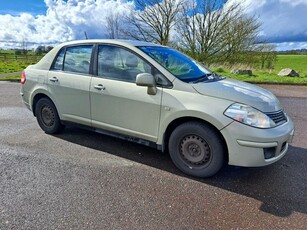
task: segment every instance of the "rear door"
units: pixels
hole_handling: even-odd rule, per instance
[[[153,67],[144,60],[134,53],[122,47],[107,45],[99,45],[98,52],[97,76],[92,78],[90,89],[92,124],[95,127],[104,129],[152,141],[156,141],[159,127],[162,91],[162,88],[159,88],[156,95],[147,95],[147,87],[141,87],[136,85],[135,80],[137,74],[147,72],[152,74]]]
[[[62,48],[57,57],[51,69],[48,74],[48,89],[57,108],[61,118],[63,120],[74,122],[86,125],[91,125],[90,107],[89,90],[91,80],[90,65],[93,45],[76,45]]]

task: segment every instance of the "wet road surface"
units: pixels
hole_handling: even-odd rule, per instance
[[[151,148],[69,126],[61,135],[47,135],[39,128],[33,115],[22,105],[19,90],[20,84],[14,83],[0,82],[0,229],[307,229],[307,97],[282,97],[282,93],[278,95],[287,113],[293,118],[296,128],[296,136],[288,153],[282,160],[270,166],[261,168],[244,168],[227,166],[214,177],[207,179],[197,179],[186,176],[177,170],[172,163],[169,156]]]

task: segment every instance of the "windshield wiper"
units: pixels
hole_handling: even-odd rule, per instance
[[[206,74],[202,76],[194,81],[192,81],[192,83],[207,82],[217,81],[225,79],[225,77],[223,77],[214,72],[213,72]]]
[[[207,73],[209,74],[206,74],[197,79],[198,80],[193,81],[193,83],[196,83],[204,81],[205,79],[210,80],[212,80],[207,78],[213,74],[211,73]]]

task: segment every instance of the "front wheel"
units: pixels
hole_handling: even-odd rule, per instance
[[[47,98],[41,98],[37,103],[35,108],[35,112],[38,123],[42,130],[43,130],[48,134],[53,134],[58,133],[62,131],[64,127],[61,123],[57,110],[52,101]]]
[[[216,130],[204,123],[198,122],[188,122],[182,124],[175,129],[171,135],[169,141],[169,150],[171,158],[173,162],[180,170],[189,175],[197,177],[207,177],[211,176],[215,174],[220,170],[223,165],[225,157],[225,151],[224,144]]]

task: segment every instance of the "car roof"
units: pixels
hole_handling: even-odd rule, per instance
[[[114,44],[128,46],[126,45],[135,46],[162,46],[153,43],[141,41],[135,40],[130,40],[112,39],[88,39],[86,40],[76,40],[60,44],[60,46],[65,46],[69,45],[82,44],[101,43],[108,44]]]
[[[73,45],[92,44],[110,44],[133,48],[137,47],[138,46],[152,46],[161,47],[161,45],[159,45],[152,43],[142,41],[132,40],[109,39],[108,39],[89,39],[85,40],[76,40],[68,42],[62,43],[56,46],[43,57],[35,66],[39,69],[45,70],[49,70],[51,65],[54,60],[55,55],[56,56],[60,49],[64,47]]]

